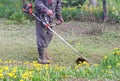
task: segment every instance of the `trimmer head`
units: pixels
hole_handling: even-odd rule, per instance
[[[86,59],[79,57],[79,59],[78,57],[76,61],[75,61],[77,65],[84,62],[85,61],[89,63]]]

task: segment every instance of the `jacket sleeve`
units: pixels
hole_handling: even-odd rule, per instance
[[[62,18],[61,7],[62,7],[61,4],[61,0],[58,0],[57,3],[57,5],[55,10],[56,14],[55,15],[58,20]]]
[[[49,10],[44,4],[42,0],[35,0],[35,7],[38,11],[39,9],[41,13],[42,12],[47,13],[48,9]]]

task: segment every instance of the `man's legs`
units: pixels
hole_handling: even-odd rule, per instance
[[[48,29],[47,28],[46,39],[46,44],[49,45],[53,37],[53,32]],[[47,60],[54,60],[49,56],[47,46],[45,49],[45,56]]]
[[[48,49],[46,47],[45,50],[45,58],[48,60],[52,60],[54,59],[50,57],[48,53]]]
[[[36,31],[37,43],[38,51],[39,55],[38,62],[42,64],[49,64],[48,60],[52,60],[49,56],[47,50],[47,48],[53,36],[52,30],[51,32],[50,30],[43,27],[41,25],[38,21],[36,24]]]
[[[42,64],[49,64],[49,63],[45,57],[45,48],[38,48],[39,57],[38,58],[38,62]]]

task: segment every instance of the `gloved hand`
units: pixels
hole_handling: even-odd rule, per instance
[[[47,13],[47,15],[51,16],[52,14],[53,16],[53,11],[52,10],[48,10]]]
[[[59,18],[61,19],[58,19],[56,24],[59,25],[63,23],[64,22],[63,18]]]

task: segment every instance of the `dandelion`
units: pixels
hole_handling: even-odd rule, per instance
[[[0,74],[0,78],[4,78],[4,76],[1,72]]]
[[[3,69],[0,69],[0,73],[4,72],[3,71]]]
[[[112,52],[112,54],[115,54],[115,52]]]
[[[108,68],[112,68],[112,66],[107,66]]]
[[[10,72],[11,73],[8,73],[6,74],[12,78],[16,77],[15,76],[15,74]]]
[[[58,71],[60,69],[57,67],[56,66],[55,71]]]
[[[102,72],[105,72],[105,70],[102,70]]]
[[[22,74],[21,75],[23,79],[28,79],[32,78],[32,73],[34,72],[30,71],[30,72],[27,71]]]
[[[5,70],[9,70],[10,69],[6,66],[2,68]]]
[[[1,62],[2,62],[1,58],[0,61]]]
[[[62,78],[69,78],[69,76],[65,75],[65,76],[60,77]]]
[[[23,79],[19,81],[25,81]]]
[[[110,74],[112,74],[112,72],[107,72]]]
[[[99,66],[99,64],[94,64],[95,67]]]
[[[32,65],[35,67],[40,67],[40,64],[36,63]]]
[[[117,54],[120,55],[120,51],[116,51]]]
[[[37,72],[38,71],[41,71],[43,69],[39,67],[36,67]]]
[[[15,73],[17,72],[17,67],[14,67],[12,71],[10,72]]]
[[[120,63],[115,64],[118,66],[120,66]]]
[[[30,63],[28,62],[23,63],[26,65]]]
[[[106,55],[105,54],[104,59],[107,59],[109,57]]]
[[[12,63],[12,61],[10,60],[7,62]]]
[[[48,76],[49,74],[49,72],[47,70],[45,75]]]
[[[45,64],[44,67],[46,69],[50,68],[49,67],[49,64]]]
[[[77,69],[83,66],[83,64],[81,62],[79,65],[75,66],[75,69]]]
[[[17,78],[16,74],[13,78]]]
[[[112,7],[112,11],[115,11],[116,10],[114,6]]]
[[[119,50],[119,48],[114,48],[114,50]]]
[[[84,60],[83,65],[89,66],[91,65],[87,62],[85,61]]]

